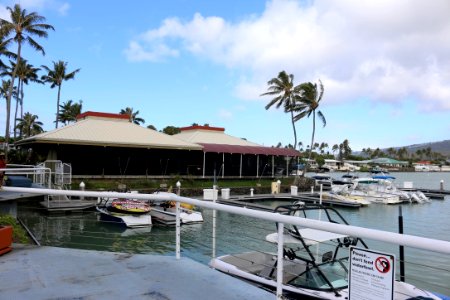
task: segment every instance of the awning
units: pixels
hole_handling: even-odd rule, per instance
[[[226,153],[237,154],[245,154],[264,155],[287,156],[293,157],[300,156],[299,152],[291,148],[277,148],[273,147],[253,146],[230,145],[224,144],[199,143],[198,143],[203,147],[204,152]]]

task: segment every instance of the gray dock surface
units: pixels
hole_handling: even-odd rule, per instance
[[[187,258],[183,257],[179,260],[171,256],[119,253],[51,247],[45,247],[14,245],[12,251],[0,257],[0,299],[125,299],[186,300],[193,299],[197,300],[206,299],[222,300],[235,299],[276,299],[275,295]]]

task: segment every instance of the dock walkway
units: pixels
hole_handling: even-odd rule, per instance
[[[119,253],[51,247],[43,247],[19,245],[14,245],[13,251],[0,257],[0,299],[144,299],[167,300],[213,299],[217,300],[244,299],[276,299],[275,295],[243,281],[222,273],[185,257],[178,260],[174,257],[168,256]]]

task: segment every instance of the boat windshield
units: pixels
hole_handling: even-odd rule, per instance
[[[331,261],[317,266],[317,268],[310,268],[298,276],[288,282],[288,284],[299,287],[312,289],[319,290],[330,290],[331,288],[327,281],[327,279],[334,289],[340,289],[348,287],[348,274],[347,270],[346,265],[348,265],[348,258],[342,258],[341,260]],[[322,272],[323,276],[320,273]]]

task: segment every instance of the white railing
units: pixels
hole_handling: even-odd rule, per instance
[[[51,179],[52,175],[52,172],[50,168],[31,166],[26,166],[26,167],[19,165],[12,165],[8,164],[8,168],[0,168],[0,172],[4,171],[6,176],[22,175],[28,178],[31,177],[32,182],[40,185],[47,188],[52,188],[52,183]],[[9,167],[14,166],[14,168]]]
[[[316,220],[301,218],[293,216],[282,215],[278,213],[267,212],[251,209],[227,205],[201,200],[178,196],[174,194],[133,194],[133,199],[160,201],[176,201],[179,208],[179,203],[182,202],[209,209],[223,211],[235,214],[247,216],[275,222],[279,224],[279,231],[284,225],[289,224],[342,234],[380,241],[398,245],[406,246],[446,254],[450,254],[450,242],[404,234],[400,234],[378,230],[359,227],[355,226],[338,224]],[[3,187],[2,189],[6,191],[47,195],[60,195],[86,197],[107,198],[126,198],[131,195],[127,193],[86,191],[66,190],[59,190],[32,188]],[[179,213],[177,213],[176,234],[176,257],[180,258],[180,226]],[[282,238],[283,234],[279,234],[278,262],[281,270],[283,258],[282,251],[283,243]],[[277,284],[277,296],[281,295],[281,277]],[[213,238],[213,249],[215,248]],[[212,229],[214,234],[215,228]]]
[[[47,168],[51,169],[54,177],[52,182],[55,185],[62,188],[66,185],[70,185],[72,181],[72,168],[70,164],[64,163],[62,161],[58,160],[47,160],[36,166],[39,167]]]

